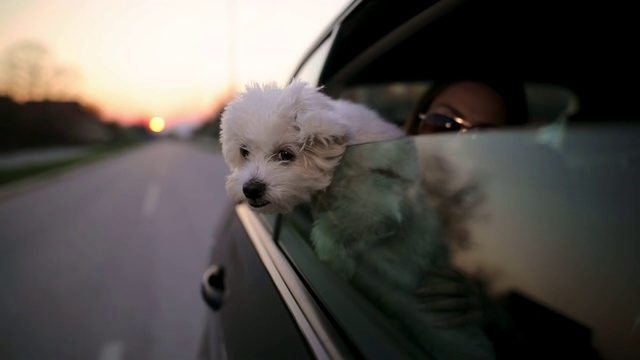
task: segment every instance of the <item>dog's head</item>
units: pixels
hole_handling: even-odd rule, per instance
[[[302,202],[309,201],[312,194],[327,187],[330,183],[334,169],[340,161],[350,137],[348,129],[337,116],[333,108],[332,99],[318,90],[307,86],[305,82],[295,82],[281,89],[275,84],[248,84],[245,91],[227,105],[221,117],[221,129],[220,138],[223,156],[231,171],[226,183],[226,189],[229,196],[237,202],[247,202],[255,211],[267,213],[286,213]]]

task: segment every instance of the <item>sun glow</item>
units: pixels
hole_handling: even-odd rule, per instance
[[[105,118],[127,124],[137,124],[144,114],[161,114],[170,127],[181,122],[202,121],[221,109],[216,102],[228,96],[229,89],[234,90],[251,81],[276,81],[282,84],[288,82],[291,70],[331,19],[351,1],[347,0],[302,1],[288,0],[262,1],[258,0],[234,1],[189,0],[179,1],[116,0],[18,0],[0,2],[0,56],[13,45],[25,40],[34,41],[49,50],[48,55],[37,62],[51,67],[32,70],[33,77],[45,70],[52,75],[40,79],[47,89],[78,98],[96,107]],[[5,76],[12,68],[0,65],[0,94],[4,91]],[[69,70],[70,76],[65,71],[58,76],[59,69]],[[44,80],[56,82],[45,84]]]
[[[149,120],[148,126],[150,130],[156,133],[159,133],[163,131],[165,127],[165,122],[163,118],[159,117],[154,117]]]

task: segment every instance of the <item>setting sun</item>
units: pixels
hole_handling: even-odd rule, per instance
[[[25,90],[23,97],[34,96],[36,101],[44,97],[40,92],[52,93],[62,100],[80,101],[98,109],[104,118],[128,125],[137,124],[141,118],[149,121],[150,114],[162,114],[166,128],[183,123],[197,124],[208,119],[221,109],[220,105],[229,94],[250,81],[288,83],[291,70],[331,19],[349,4],[350,0],[301,1],[281,0],[266,2],[258,0],[234,1],[189,0],[179,1],[117,0],[55,0],[0,0],[0,91],[1,95],[20,81],[23,89],[38,84],[39,88]],[[27,55],[29,60],[15,63],[31,77],[23,79],[6,57],[12,54]]]
[[[159,117],[154,117],[149,120],[149,124],[148,125],[150,130],[156,133],[162,132],[164,130],[165,126],[165,122],[163,118]]]

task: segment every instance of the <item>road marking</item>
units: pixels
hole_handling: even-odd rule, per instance
[[[122,341],[114,341],[112,342],[107,342],[102,346],[98,355],[98,360],[122,360],[124,351],[124,345]]]
[[[152,182],[147,187],[143,204],[143,215],[146,217],[151,217],[155,211],[160,191],[160,187],[156,182]]]

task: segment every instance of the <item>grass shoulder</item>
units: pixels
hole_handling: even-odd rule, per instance
[[[24,179],[46,174],[51,174],[67,170],[73,167],[97,161],[127,150],[137,146],[142,143],[127,143],[123,144],[116,144],[100,146],[93,149],[83,154],[61,159],[40,162],[5,168],[0,168],[0,187]]]

